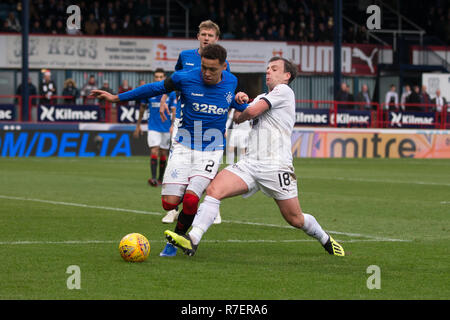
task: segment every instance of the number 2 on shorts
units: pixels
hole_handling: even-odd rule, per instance
[[[212,171],[212,167],[214,166],[215,162],[212,160],[208,160],[208,162],[206,166],[205,167],[205,171],[209,172],[210,174]]]

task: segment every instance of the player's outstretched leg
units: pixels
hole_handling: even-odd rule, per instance
[[[182,249],[186,255],[190,256],[194,255],[197,249],[198,245],[194,245],[191,240],[189,236],[184,234],[182,235],[176,233],[169,230],[166,230],[164,233],[169,243]]]
[[[289,224],[297,228],[302,229],[305,233],[319,241],[328,253],[337,256],[345,256],[345,252],[342,246],[327,233],[322,228],[313,215],[302,213],[297,197],[286,200],[275,200],[280,209],[282,215]]]

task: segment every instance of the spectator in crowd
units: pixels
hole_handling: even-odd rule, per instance
[[[6,24],[7,28],[13,32],[20,32],[21,30],[21,26],[19,20],[16,16],[14,12],[10,12],[6,20]]]
[[[148,16],[144,18],[143,23],[143,30],[145,30],[145,35],[149,36],[152,35],[153,25],[153,21],[151,17],[152,16]]]
[[[37,89],[36,87],[32,82],[30,77],[28,77],[28,90],[29,96],[34,96],[38,95]],[[22,95],[22,84],[19,84],[16,90],[16,95]],[[36,105],[36,98],[32,98],[32,105]]]
[[[164,15],[161,15],[158,20],[158,21],[155,25],[154,31],[154,35],[160,37],[166,37],[168,34],[168,29]]]
[[[350,93],[350,89],[348,85],[344,82],[341,85],[340,89],[337,93],[336,97],[336,101],[343,101],[341,102],[343,103],[338,103],[338,107],[340,108],[347,109],[353,109],[354,107],[353,105],[349,105],[343,102],[351,102],[355,99],[353,99],[353,95]]]
[[[318,26],[317,36],[316,38],[318,42],[329,42],[332,40],[332,36],[328,33],[328,30],[323,22],[320,22]]]
[[[118,29],[118,25],[116,21],[113,21],[111,24],[109,31],[109,35],[118,35],[120,34],[120,30]]]
[[[52,96],[56,94],[56,88],[55,84],[53,80],[51,80],[51,72],[45,69],[43,79],[40,85],[39,92],[41,96],[45,96],[41,99],[41,104],[51,104],[52,100]]]
[[[436,92],[436,96],[433,100],[432,98],[433,110],[433,111],[438,112],[442,112],[443,109],[447,104],[446,98],[441,96],[441,92],[440,89],[437,89]],[[449,109],[446,111],[450,111]]]
[[[406,110],[407,111],[420,111],[421,107],[419,105],[421,102],[420,93],[420,89],[418,85],[413,86],[413,90],[406,100],[407,104],[412,104],[412,105],[407,107]]]
[[[39,34],[39,33],[43,33],[43,29],[41,27],[40,22],[39,20],[35,20],[32,25],[30,29],[30,33]]]
[[[136,35],[135,32],[136,32],[135,29],[134,24],[131,20],[130,14],[126,14],[123,21],[121,29],[121,35],[127,35],[129,36]]]
[[[103,21],[102,21],[99,26],[99,27],[97,31],[97,35],[108,35],[108,31],[106,25],[107,24]]]
[[[109,85],[109,81],[106,79],[104,79],[103,82],[103,84],[101,88],[99,89],[105,91],[112,94],[113,92],[112,88]],[[104,100],[101,101],[101,102],[103,101],[104,104]]]
[[[65,80],[62,95],[65,96],[64,101],[65,104],[76,104],[76,100],[80,95],[79,91],[76,86],[76,84],[74,80],[70,78],[69,78]]]
[[[136,21],[135,34],[137,36],[143,36],[147,35],[147,33],[142,21],[142,20],[138,18]]]
[[[99,25],[95,17],[94,13],[90,13],[89,16],[88,20],[85,23],[84,28],[85,34],[90,35],[96,35],[99,29]]]
[[[103,99],[98,101],[101,107],[100,110],[100,117],[102,120],[106,120],[105,116],[106,112],[106,108],[107,104],[108,104],[113,107],[115,107],[115,106]],[[105,80],[104,78],[102,87],[99,89],[105,91],[112,94],[113,92],[112,88],[110,87],[109,82],[106,78]]]
[[[411,89],[409,85],[405,85],[405,91],[402,93],[401,98],[401,108],[404,112],[406,109],[405,103],[407,103],[408,97],[409,97],[411,93]]]
[[[372,108],[370,102],[371,104],[371,100],[367,84],[363,84],[361,88],[361,90],[356,96],[356,97],[355,101],[360,102],[365,102],[365,104],[363,105],[356,105],[356,109],[360,109],[361,107],[366,110],[371,110]]]
[[[118,90],[118,94],[126,92],[133,89],[133,88],[129,86],[128,81],[129,80],[124,79],[122,82],[122,83]],[[122,102],[116,104],[118,105],[128,105],[128,102],[124,101],[126,102]]]
[[[90,75],[87,83],[85,84],[81,90],[81,95],[83,99],[83,104],[94,104],[97,102],[96,101],[95,97],[90,96],[90,92],[93,90],[97,90],[98,88],[97,84],[96,83],[95,77],[94,75]]]
[[[53,29],[52,34],[66,34],[66,29],[64,24],[62,20],[57,20],[55,28]]]
[[[420,96],[421,103],[426,104],[431,104],[431,99],[428,93],[427,94],[427,89],[426,85],[422,85],[422,88]],[[428,107],[430,106],[425,106]]]
[[[398,94],[396,91],[396,86],[393,84],[391,84],[390,89],[386,94],[385,97],[385,109],[388,110],[393,110],[398,109],[398,102],[399,104]]]
[[[46,33],[51,34],[53,30],[53,26],[52,21],[50,18],[46,18],[44,22],[44,26],[42,28],[45,34]]]

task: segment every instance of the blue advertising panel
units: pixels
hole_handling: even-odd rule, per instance
[[[97,122],[101,120],[100,106],[96,105],[38,105],[38,121],[41,122]]]
[[[390,111],[388,121],[389,119],[389,126],[393,128],[431,128],[435,127],[435,112],[394,112]]]
[[[338,111],[337,115],[336,115],[328,109],[296,109],[296,125],[326,126],[335,126],[337,120],[337,127],[370,127],[372,119],[372,115],[370,111],[358,110]]]
[[[0,121],[14,121],[16,117],[16,113],[15,106],[14,104],[0,104]]]
[[[126,105],[122,106],[118,106],[117,113],[117,122],[120,123],[136,123],[138,119],[139,115],[139,106],[135,105]],[[149,115],[148,108],[145,108],[145,110],[141,123],[147,123]]]

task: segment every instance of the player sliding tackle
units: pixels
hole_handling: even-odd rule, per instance
[[[296,76],[296,67],[286,59],[274,56],[269,62],[266,72],[266,83],[269,90],[268,94],[260,94],[236,119],[237,124],[253,118],[252,130],[249,136],[248,155],[233,165],[228,166],[217,175],[206,190],[206,195],[192,224],[192,229],[188,235],[182,235],[166,230],[165,234],[169,241],[182,249],[188,255],[194,255],[203,235],[213,223],[223,199],[240,195],[247,197],[259,190],[275,200],[284,219],[291,225],[302,230],[308,235],[317,239],[329,254],[340,256],[345,256],[344,249],[326,232],[322,228],[313,216],[302,212],[298,199],[297,182],[292,162],[291,143],[291,137],[295,121],[295,97],[293,91],[288,85]],[[238,93],[235,98],[238,103],[246,102],[250,98],[244,93]]]
[[[198,207],[199,199],[217,172],[223,156],[225,127],[229,108],[233,107],[239,111],[245,110],[247,104],[238,105],[233,97],[237,86],[237,78],[225,70],[227,66],[226,61],[227,51],[218,44],[210,44],[201,51],[201,68],[197,68],[184,72],[176,72],[163,81],[147,84],[130,91],[117,95],[113,95],[101,90],[93,90],[92,94],[101,99],[105,99],[112,102],[135,100],[156,96],[176,90],[180,91],[181,102],[184,106],[184,114],[172,147],[162,183],[162,207],[168,211],[175,209],[182,201],[183,208],[179,215],[174,234],[184,235],[190,228]],[[235,112],[236,118],[241,112]]]

